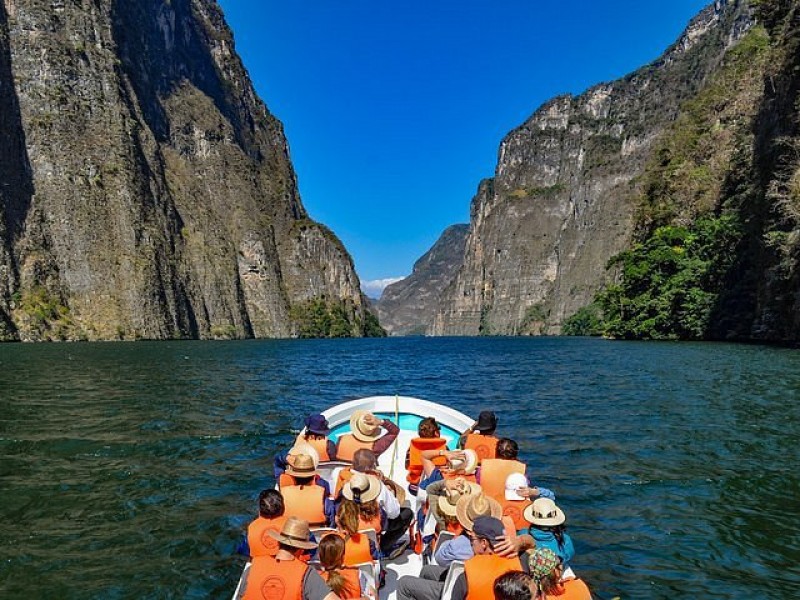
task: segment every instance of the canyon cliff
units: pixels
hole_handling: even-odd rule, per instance
[[[596,85],[579,96],[566,95],[547,102],[501,142],[495,176],[482,182],[471,204],[470,227],[461,264],[453,280],[441,293],[437,313],[427,332],[438,335],[558,334],[566,319],[593,301],[595,294],[616,277],[615,271],[606,269],[609,260],[632,245],[639,224],[638,209],[644,189],[643,176],[664,133],[676,121],[685,103],[698,95],[754,24],[753,12],[747,2],[719,1],[702,11],[690,24],[678,41],[658,60],[618,81]]]
[[[232,35],[215,0],[113,0],[3,0],[0,10],[0,216],[0,338],[28,340],[61,339],[131,339],[278,337],[301,335],[310,311],[340,318],[340,335],[361,335],[372,326],[351,258],[339,241],[327,228],[310,220],[302,205],[282,126],[258,97],[235,49]]]

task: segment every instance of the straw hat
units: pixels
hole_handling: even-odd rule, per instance
[[[362,410],[355,410],[351,416],[350,421],[351,432],[356,439],[363,442],[368,442],[377,440],[381,435],[381,431],[379,426],[374,426],[368,425],[365,421],[365,417],[372,414],[368,411]]]
[[[530,524],[548,527],[549,526],[556,526],[565,522],[566,518],[564,512],[556,505],[554,501],[548,498],[538,498],[524,510],[523,516]]]
[[[312,457],[315,467],[319,466],[320,459],[318,451],[301,437],[299,437],[292,448],[288,452],[288,457],[300,455],[306,455]]]
[[[374,500],[379,496],[381,489],[381,484],[377,477],[356,471],[352,471],[352,475],[350,479],[343,487],[342,492],[345,498],[361,503],[365,503]]]
[[[466,449],[462,451],[465,456],[465,460],[458,459],[454,459],[448,462],[452,470],[458,471],[463,470],[465,475],[472,475],[476,471],[478,464],[478,455],[473,449]]]
[[[314,477],[317,473],[313,457],[306,454],[295,454],[297,455],[292,455],[287,458],[287,464],[286,473],[292,476],[302,478]]]
[[[516,492],[520,488],[527,488],[529,484],[527,477],[521,473],[512,473],[507,478],[505,482],[505,500],[527,500],[527,498],[520,495]]]
[[[439,497],[437,505],[440,514],[450,516],[456,516],[456,508],[458,501],[462,496],[462,494],[454,490],[450,490],[444,495]]]
[[[456,508],[456,514],[459,522],[465,529],[472,530],[474,523],[474,519],[480,516],[491,516],[500,519],[502,516],[502,507],[497,501],[481,492],[480,494],[474,495],[463,495],[458,501]]]
[[[316,543],[310,540],[311,533],[308,522],[302,519],[295,517],[290,517],[284,524],[280,533],[273,530],[268,530],[268,534],[280,543],[297,548],[304,549],[312,549],[317,547]]]

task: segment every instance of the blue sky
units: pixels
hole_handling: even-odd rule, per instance
[[[526,0],[330,1],[220,0],[239,52],[261,98],[285,126],[303,201],[311,216],[333,229],[353,256],[362,282],[409,275],[415,260],[429,248],[448,225],[469,222],[469,204],[480,180],[493,175],[500,141],[512,129],[522,123],[547,99],[563,93],[579,93],[597,82],[613,80],[655,59],[680,35],[690,19],[709,3],[705,0],[642,1]]]

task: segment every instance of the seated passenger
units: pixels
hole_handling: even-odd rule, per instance
[[[430,484],[442,480],[461,478],[476,484],[476,472],[478,464],[477,455],[474,450],[443,451],[428,450],[421,453],[423,465],[423,475],[419,485],[419,489],[427,489]],[[442,456],[446,461],[444,465],[438,466],[430,459],[437,456]]]
[[[300,518],[306,521],[312,526],[322,526],[334,523],[335,507],[327,492],[326,488],[316,484],[317,474],[315,465],[312,457],[305,454],[298,454],[290,458],[286,473],[294,478],[295,484],[280,487],[284,500],[286,516],[292,516]]]
[[[483,600],[492,598],[495,579],[504,573],[515,570],[528,570],[527,554],[521,556],[514,552],[509,553],[508,557],[501,555],[499,549],[505,537],[503,526],[499,519],[487,516],[478,516],[473,520],[468,536],[472,552],[471,556],[466,558],[464,565],[465,571],[456,579],[451,598],[455,600],[464,600],[468,597]],[[419,577],[409,576],[403,577],[397,582],[397,600],[427,600],[441,597],[447,569],[429,565],[422,570]],[[465,497],[458,502],[463,502]]]
[[[350,421],[351,432],[340,436],[336,445],[335,454],[338,460],[352,461],[356,451],[360,449],[369,449],[379,456],[392,445],[400,431],[397,425],[386,419],[380,420],[368,411],[358,410],[352,414]],[[381,434],[381,426],[386,430],[385,434]]]
[[[304,442],[299,442],[289,450],[286,458],[287,464],[293,461],[295,456],[302,455],[311,456],[316,470],[319,463],[319,456],[314,448]],[[297,484],[295,477],[288,472],[284,471],[277,480],[279,489],[285,486]],[[330,496],[330,486],[326,480],[316,474],[314,478],[314,483],[324,489],[327,496]]]
[[[482,411],[479,415],[478,419],[459,439],[458,444],[458,448],[463,449],[471,449],[476,451],[480,462],[487,458],[495,458],[498,439],[494,434],[497,426],[498,420],[496,414],[491,411]]]
[[[266,555],[275,556],[278,549],[278,543],[268,532],[280,532],[287,518],[284,514],[284,503],[282,495],[277,490],[268,489],[261,492],[258,499],[259,517],[250,523],[244,540],[237,550],[241,554],[247,555],[252,558]]]
[[[441,480],[432,483],[426,487],[427,497],[430,512],[442,529],[445,525],[442,518],[442,512],[439,507],[440,503],[444,500],[453,502],[452,516],[455,517],[455,504],[462,495],[475,495],[480,494],[481,490],[480,486],[461,477],[457,477],[453,479]],[[425,522],[423,517],[420,522]],[[458,529],[461,529],[459,524]]]
[[[505,482],[509,475],[515,472],[525,474],[527,465],[517,459],[519,449],[516,442],[507,438],[501,438],[498,442],[496,450],[496,458],[483,460],[476,479],[486,494],[499,501],[505,496]]]
[[[338,535],[343,538],[345,545],[345,552],[343,561],[346,566],[353,566],[378,559],[377,548],[372,545],[368,536],[364,533],[360,533],[360,514],[358,506],[353,501],[345,499],[339,505],[336,512],[336,527]],[[376,535],[380,533],[376,531]]]
[[[574,546],[570,536],[566,532],[565,522],[566,518],[564,513],[550,498],[538,498],[523,513],[525,519],[530,525],[529,532],[532,536],[538,548],[547,548],[554,552],[560,559],[562,567],[566,570],[575,553]]]
[[[275,556],[261,556],[253,559],[250,569],[245,573],[243,582],[234,600],[262,600],[270,597],[272,593],[281,598],[301,598],[305,600],[338,600],[339,596],[332,592],[317,572],[300,559],[304,552],[317,547],[316,543],[310,541],[310,532],[308,523],[296,518],[288,518],[280,532],[269,532],[278,543],[278,550]]]
[[[327,421],[323,415],[319,414],[313,414],[306,417],[304,421],[305,430],[296,438],[295,447],[302,443],[308,444],[315,449],[318,458],[316,462],[323,461],[335,460],[335,444],[327,438],[330,431]],[[287,464],[287,458],[290,451],[283,451],[276,454],[274,461],[274,476],[277,482],[281,474],[285,472]]]
[[[390,490],[389,486],[395,486],[394,482],[384,477],[377,468],[377,459],[374,452],[363,449],[356,452],[354,459],[352,470],[349,471],[347,479],[348,484],[356,475],[362,476],[367,475],[378,481],[380,489],[377,500],[386,517],[385,529],[380,537],[380,549],[382,553],[390,558],[394,558],[404,551],[405,545],[395,545],[402,536],[408,529],[413,519],[413,513],[410,508],[400,506],[397,495]],[[368,480],[361,477],[355,487],[359,489],[363,488]],[[345,483],[342,489],[345,496],[344,490],[347,485]],[[352,494],[352,485],[349,493]]]
[[[522,571],[511,571],[497,578],[494,583],[494,600],[532,600],[532,579],[530,575]]]
[[[593,600],[590,591],[583,581],[573,577],[562,579],[565,570],[558,556],[549,548],[537,547],[529,553],[528,559],[529,565],[529,571],[532,581],[532,600]]]
[[[320,540],[318,548],[318,556],[321,568],[321,576],[326,581],[329,588],[342,599],[357,599],[362,598],[362,592],[358,567],[346,566],[343,561],[345,554],[345,541],[337,535],[327,535]]]
[[[534,499],[540,497],[555,499],[553,492],[546,488],[529,487],[529,482],[526,476],[520,473],[513,473],[506,479],[504,499],[500,502],[503,508],[503,516],[512,520],[516,530],[520,533],[525,533],[530,525],[523,515],[524,512]]]
[[[411,440],[409,448],[406,454],[405,464],[407,471],[408,491],[416,495],[419,482],[423,473],[424,467],[422,455],[427,452],[431,460],[438,466],[443,466],[447,460],[443,455],[447,448],[447,441],[440,436],[440,428],[434,417],[428,417],[421,420],[418,426],[418,437]]]

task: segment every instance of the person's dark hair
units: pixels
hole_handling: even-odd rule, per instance
[[[532,596],[531,583],[531,579],[529,575],[521,571],[510,571],[498,577],[494,583],[494,596],[495,600],[531,600]]]
[[[313,485],[315,478],[315,476],[307,477],[300,477],[294,476],[295,481],[295,485],[302,486]]]
[[[513,460],[517,459],[519,449],[517,444],[514,440],[507,438],[502,438],[497,442],[496,453],[497,458],[509,460]]]
[[[275,518],[283,515],[285,509],[283,497],[279,491],[272,489],[267,489],[260,492],[258,499],[259,515],[264,518]]]
[[[351,592],[349,583],[341,573],[345,551],[345,540],[338,535],[334,534],[330,534],[322,538],[319,543],[318,550],[318,555],[321,566],[328,572],[327,586],[338,596],[343,597],[350,597]]]
[[[380,508],[379,504],[377,500],[373,500],[365,503],[358,504],[360,516],[366,521],[369,521],[376,516],[380,514]]]
[[[369,449],[360,449],[354,452],[352,466],[353,470],[361,472],[365,472],[377,469],[377,457],[373,451]]]
[[[434,417],[429,417],[422,419],[418,426],[418,434],[420,438],[439,438],[440,430],[439,426]]]
[[[565,542],[564,537],[566,529],[566,525],[562,524],[554,526],[547,526],[530,524],[528,530],[530,532],[535,529],[547,532],[551,532],[554,536],[558,545],[559,549],[563,550]]]

